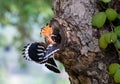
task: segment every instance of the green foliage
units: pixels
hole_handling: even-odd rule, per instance
[[[117,36],[115,32],[109,32],[104,34],[100,37],[99,42],[100,48],[104,49],[109,45],[107,44],[114,43],[117,41]]]
[[[118,26],[114,28],[114,30],[118,37],[120,37],[120,26]]]
[[[115,83],[120,83],[120,67],[116,72],[114,76],[114,79]]]
[[[119,20],[118,22],[119,19],[120,20],[120,13],[119,15],[115,9],[111,9],[114,7],[108,8],[106,9],[105,5],[106,6],[110,7],[111,4],[108,3],[112,0],[100,0],[103,2],[101,7],[103,7],[103,9],[101,10],[105,10],[103,11],[102,12],[103,13],[104,13],[104,11],[106,11],[105,12],[104,16],[107,16],[105,17],[109,20],[105,20],[105,18],[103,21],[100,19],[98,19],[103,17],[103,15],[98,15],[101,13],[101,11],[96,14],[97,15],[93,16],[92,21],[92,25],[98,27],[96,28],[100,28],[104,26],[105,24],[106,26],[104,27],[106,28],[108,26],[107,30],[109,30],[109,32],[102,34],[99,40],[99,47],[103,49],[106,49],[109,43],[110,45],[111,43],[115,45],[114,46],[118,52],[118,49],[120,49],[120,39],[119,41],[120,37],[120,25],[118,26],[117,24],[117,27],[114,26],[115,22],[117,21],[118,24],[120,22]],[[115,84],[116,83],[120,83],[120,65],[117,63],[112,63],[111,65],[110,63],[108,70],[109,70],[109,74],[114,77]],[[101,20],[102,22],[100,22]],[[106,22],[106,24],[104,23]]]
[[[93,15],[92,21],[92,25],[98,27],[99,28],[103,27],[104,24],[106,20],[106,16],[105,12],[101,12],[97,13],[94,17]]]
[[[12,14],[14,19],[14,16],[18,18],[18,20],[19,18],[18,23],[23,22],[24,22],[24,23],[29,21],[31,17],[34,21],[37,21],[40,14],[44,12],[45,17],[43,18],[47,18],[48,16],[50,17],[52,16],[53,18],[53,12],[51,8],[52,6],[52,0],[35,0],[37,1],[31,0],[23,0],[25,1],[17,0],[2,0],[0,4],[0,11],[1,9],[0,18],[0,22],[3,24],[13,23],[12,19],[10,19],[10,18],[5,15],[7,14],[8,12],[11,16]],[[9,21],[8,21],[9,19],[11,20]]]
[[[105,34],[104,34],[100,37],[99,42],[99,44],[100,48],[105,49],[108,45],[106,41],[105,40]]]
[[[15,28],[12,29],[18,31],[19,35],[20,36],[16,35],[16,38],[18,38],[11,41],[13,42],[9,44],[14,44],[15,48],[18,48],[20,51],[23,44],[26,40],[27,38],[27,42],[29,40],[34,40],[33,36],[35,35],[31,34],[32,33],[37,30],[33,29],[36,27],[38,27],[35,29],[41,28],[43,26],[50,21],[51,18],[53,18],[54,14],[52,10],[52,0],[22,0],[24,1],[18,0],[1,0],[0,5],[0,28],[2,32],[3,32],[0,36],[0,45],[4,46],[8,45],[7,39],[8,40],[6,37],[7,36],[2,30],[5,30],[4,26],[5,27],[9,25]],[[36,37],[39,37],[39,35],[36,35]],[[38,30],[40,33],[40,29]],[[11,31],[10,31],[11,33],[13,32]],[[11,29],[10,27],[9,29]]]
[[[119,38],[120,38],[120,26],[118,26],[114,28],[115,34],[116,32],[117,38]],[[119,39],[118,39],[117,40],[114,44],[114,45],[116,49],[120,49],[120,43]]]
[[[120,70],[120,65],[117,63],[113,63],[109,65],[109,73],[112,75],[114,75],[119,68]]]
[[[107,44],[110,44],[111,42],[111,33],[109,32],[104,34],[105,36],[105,40]]]
[[[112,0],[100,0],[105,3],[108,3]]]
[[[116,42],[117,38],[117,37],[116,33],[112,32],[107,32],[109,33],[105,33],[105,40],[107,44],[113,43]]]
[[[117,18],[120,20],[120,14],[118,14]]]
[[[106,11],[106,15],[109,21],[114,21],[116,19],[118,14],[117,13],[114,9],[110,8],[109,7]]]
[[[104,27],[102,26],[104,25],[106,21],[106,16],[109,21],[113,21],[117,18],[118,14],[117,13],[114,9],[110,8],[109,8],[104,12],[99,12],[92,17],[92,25],[97,27],[98,28]]]
[[[120,43],[118,39],[120,38],[120,26],[118,26],[114,28],[114,26],[112,22],[113,20],[114,22],[117,18],[120,19],[120,14],[117,13],[115,9],[109,8],[108,7],[105,11],[104,13],[104,11],[100,12],[99,12],[92,17],[92,25],[98,28],[102,28],[105,24],[106,23],[104,22],[109,23],[110,27],[112,31],[105,33],[102,35],[101,36],[99,40],[99,44],[100,48],[104,48],[103,49],[107,48],[108,44],[109,44],[113,43],[116,49],[119,49],[120,47]],[[107,3],[108,3],[112,0],[102,0],[102,2]],[[107,18],[108,20],[106,20]],[[107,22],[105,21],[109,21]]]
[[[111,26],[112,30],[112,31],[105,33],[102,35],[101,36],[99,40],[99,44],[100,48],[105,49],[107,48],[108,44],[109,44],[113,43],[115,47],[117,50],[120,49],[120,40],[119,42],[120,34],[120,26],[119,26],[112,28],[114,26]],[[111,22],[111,21],[115,21],[117,17],[119,20],[120,18],[120,14],[116,14],[118,13],[114,10],[115,9],[109,8],[104,12],[106,13],[102,12],[97,13],[94,17],[93,15],[92,21],[92,25],[97,27],[99,28],[103,27],[103,24],[104,26],[106,19],[106,15],[107,17],[107,19]],[[120,65],[116,63],[114,63],[109,66],[109,70],[110,76],[111,74],[114,78],[114,80],[116,83],[120,83]],[[112,23],[109,24],[111,25]],[[104,20],[101,20],[102,19]]]
[[[114,44],[114,45],[116,49],[120,49],[120,41],[118,39]]]
[[[115,84],[116,83],[120,83],[120,65],[117,63],[113,63],[109,65],[109,74],[114,77]]]

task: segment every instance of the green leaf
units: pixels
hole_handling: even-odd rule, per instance
[[[108,45],[105,40],[105,35],[104,34],[100,37],[99,42],[99,44],[100,48],[105,49]]]
[[[120,14],[118,14],[117,18],[120,20]]]
[[[100,12],[94,15],[96,16],[93,16],[92,21],[92,25],[98,27],[99,28],[103,27],[104,24],[106,20],[106,16],[105,12]]]
[[[120,37],[120,26],[117,26],[117,28],[116,26],[114,30],[118,37]]]
[[[109,43],[113,43],[117,41],[117,36],[115,32],[110,32],[103,34],[105,35],[105,39],[106,43],[111,44]]]
[[[102,0],[102,2],[107,3],[108,3],[112,0]]]
[[[117,18],[118,14],[117,14],[116,10],[112,9],[113,8],[109,8],[106,10],[106,14],[109,21],[113,21]]]
[[[116,49],[120,49],[120,41],[118,39],[114,44],[114,45]]]
[[[107,44],[110,44],[111,42],[111,33],[109,32],[107,33],[105,33],[105,40]]]
[[[114,75],[119,68],[120,70],[120,65],[117,63],[113,63],[109,65],[109,73],[112,75]],[[120,75],[119,74],[119,76],[120,76]]]
[[[116,72],[114,76],[114,79],[115,83],[120,83],[120,67]]]

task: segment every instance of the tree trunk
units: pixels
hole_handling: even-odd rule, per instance
[[[97,12],[98,12],[97,0],[54,0],[53,3],[53,7],[55,15],[55,16],[50,22],[53,28],[54,29],[58,29],[60,34],[61,34],[62,39],[61,46],[61,50],[57,53],[55,55],[55,59],[59,60],[64,66],[67,73],[68,73],[70,82],[72,84],[115,84],[112,77],[108,75],[108,70],[107,70],[110,63],[117,62],[119,61],[118,56],[119,55],[113,47],[109,47],[109,48],[105,50],[101,50],[99,47],[98,40],[101,34],[109,30],[107,29],[108,28],[99,30],[92,27],[91,20],[93,15]]]

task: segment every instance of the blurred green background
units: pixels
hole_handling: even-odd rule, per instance
[[[24,45],[31,42],[38,41],[44,41],[44,40],[40,35],[41,28],[47,24],[45,23],[49,23],[50,19],[55,16],[52,10],[52,0],[0,0],[0,84],[69,84],[68,76],[67,75],[64,70],[63,66],[58,62],[57,62],[61,70],[61,74],[57,74],[50,71],[43,66],[45,65],[40,65],[36,63],[32,62],[25,61],[22,56],[21,54],[22,52],[21,51]]]

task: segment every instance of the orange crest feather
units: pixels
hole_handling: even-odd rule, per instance
[[[47,37],[45,36],[49,36],[52,35],[53,31],[51,27],[49,26],[51,25],[48,25],[41,30],[41,35]]]

